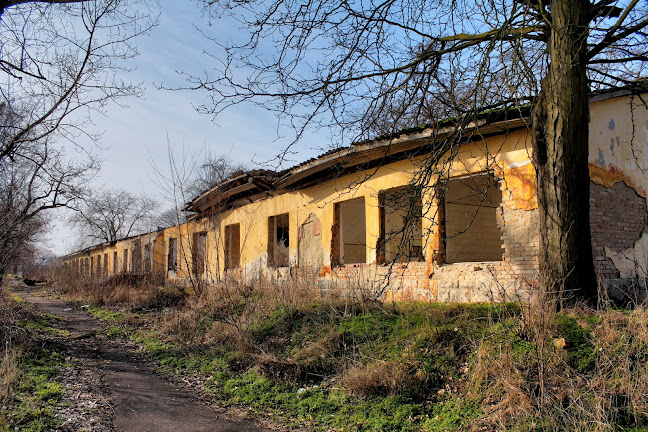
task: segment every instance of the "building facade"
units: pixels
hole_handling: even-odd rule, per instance
[[[261,170],[250,171],[220,183],[194,199],[185,209],[189,217],[186,223],[109,244],[97,245],[65,257],[66,266],[88,277],[105,277],[126,272],[152,272],[177,283],[218,283],[231,277],[241,280],[307,278],[319,289],[338,290],[360,289],[386,299],[452,302],[476,302],[518,298],[537,288],[539,233],[536,175],[533,165],[528,109],[488,114],[466,126],[450,124],[425,127],[335,150],[279,173]],[[620,293],[629,286],[645,283],[648,261],[648,217],[646,197],[648,186],[648,95],[618,90],[592,96],[590,103],[590,215],[595,267],[602,285]]]

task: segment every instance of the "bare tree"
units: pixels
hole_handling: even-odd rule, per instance
[[[44,216],[44,212],[55,208],[68,206],[85,193],[84,187],[97,166],[93,160],[78,163],[69,161],[61,151],[51,147],[46,140],[42,142],[33,142],[21,147],[21,151],[13,155],[11,159],[0,164],[0,282],[13,258],[47,228],[47,220]]]
[[[0,105],[22,114],[17,121],[0,125],[7,137],[0,148],[0,162],[14,154],[24,143],[54,137],[74,143],[81,134],[95,139],[84,125],[90,122],[90,113],[103,108],[107,102],[123,97],[138,95],[141,90],[138,85],[125,82],[117,75],[125,69],[125,61],[138,54],[132,43],[134,38],[151,28],[154,22],[129,0],[88,0],[81,2],[29,2],[15,1],[3,2],[0,17]]]
[[[108,102],[124,97],[138,95],[141,90],[138,85],[123,81],[118,75],[126,69],[126,61],[137,54],[132,39],[150,29],[155,22],[148,13],[145,2],[126,0],[53,0],[49,1],[1,0],[0,5],[0,176],[0,279],[6,270],[7,260],[46,227],[43,211],[59,207],[69,206],[85,193],[85,186],[99,165],[91,155],[91,149],[78,147],[78,138],[83,135],[92,139],[99,138],[87,128],[92,113],[103,109]],[[73,158],[69,154],[70,147],[78,151]]]
[[[188,193],[192,198],[207,190],[232,176],[241,174],[250,169],[244,163],[234,163],[230,158],[225,155],[218,155],[216,156],[208,155],[198,166],[194,174],[194,178],[189,182]]]
[[[165,191],[165,198],[170,207],[160,213],[155,222],[161,226],[168,226],[179,225],[186,222],[186,216],[183,212],[186,204],[204,192],[230,177],[241,174],[249,169],[245,164],[232,162],[227,155],[205,155],[202,151],[193,153],[182,150],[180,158],[176,157],[176,151],[172,143],[167,142],[168,167],[161,167],[151,160],[152,167],[156,175],[155,181],[160,190]]]
[[[308,126],[329,126],[340,132],[340,140],[367,138],[377,130],[422,124],[434,125],[435,118],[454,117],[458,126],[467,125],[485,110],[515,109],[527,104],[533,104],[533,156],[537,172],[541,239],[540,273],[547,290],[560,287],[594,300],[596,293],[589,228],[588,123],[588,95],[591,88],[633,84],[644,73],[648,58],[645,29],[648,25],[648,4],[639,0],[390,0],[382,2],[345,2],[272,0],[257,2],[203,0],[211,19],[227,14],[249,29],[250,38],[242,41],[213,40],[224,55],[212,52],[213,58],[222,58],[211,73],[190,77],[191,88],[207,91],[213,102],[200,108],[214,115],[231,105],[251,101],[275,111],[296,130],[297,140]],[[461,126],[453,136],[440,144],[426,160],[428,170],[435,171],[437,162],[464,138]],[[420,175],[418,181],[429,180],[435,176]]]
[[[79,228],[85,239],[113,243],[120,239],[150,230],[152,217],[158,205],[155,201],[144,196],[137,196],[124,190],[107,190],[85,199],[85,204],[81,209],[74,213],[70,220],[75,226]]]

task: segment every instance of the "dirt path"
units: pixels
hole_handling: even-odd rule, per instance
[[[109,340],[97,333],[99,326],[88,315],[68,309],[61,303],[51,298],[36,296],[26,289],[16,291],[26,300],[35,304],[39,311],[64,319],[62,328],[71,332],[63,341],[70,355],[82,360],[79,364],[87,364],[89,368],[94,369],[94,379],[99,389],[93,389],[104,394],[113,413],[108,429],[116,431],[196,432],[203,431],[223,432],[228,431],[268,431],[251,422],[227,419],[227,413],[219,412],[200,401],[190,392],[157,376],[128,352],[127,348],[115,341]]]

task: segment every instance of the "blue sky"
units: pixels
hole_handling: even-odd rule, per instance
[[[235,163],[241,162],[250,165],[270,160],[287,145],[288,138],[277,139],[277,121],[275,115],[252,105],[236,106],[221,114],[214,122],[210,116],[198,113],[193,107],[208,102],[205,92],[157,90],[157,86],[162,84],[166,87],[180,87],[186,84],[177,71],[199,73],[209,68],[215,60],[204,54],[205,49],[214,53],[213,46],[194,26],[200,26],[211,35],[220,37],[241,31],[226,22],[215,22],[212,27],[207,27],[207,21],[196,2],[161,0],[159,25],[148,35],[135,41],[141,54],[131,64],[137,68],[127,74],[125,79],[143,83],[146,90],[143,98],[121,101],[121,105],[111,104],[104,115],[97,114],[92,120],[97,131],[104,131],[101,140],[94,152],[102,161],[102,169],[94,180],[93,188],[124,189],[133,193],[150,195],[162,202],[169,195],[157,185],[154,165],[163,168],[168,164],[168,142],[175,150],[175,159],[181,159],[183,153],[193,155],[209,153],[213,155],[225,154]],[[72,251],[77,239],[74,232],[63,220],[67,214],[60,212],[45,245],[60,255]],[[297,148],[298,154],[294,156],[295,163],[315,156],[329,143],[325,138],[312,134],[305,137]],[[94,144],[80,142],[86,148],[92,148]],[[289,131],[285,130],[280,133],[289,137]]]

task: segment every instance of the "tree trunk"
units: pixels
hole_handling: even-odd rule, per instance
[[[542,91],[534,109],[533,128],[534,156],[538,179],[538,195],[540,214],[540,255],[539,259],[541,283],[548,292],[570,297],[577,296],[591,302],[596,301],[597,289],[593,263],[589,217],[590,183],[588,165],[588,125],[589,121],[588,86],[586,72],[587,39],[589,26],[587,14],[590,4],[588,0],[552,0],[550,39],[548,46],[550,61],[549,73],[542,83]]]

